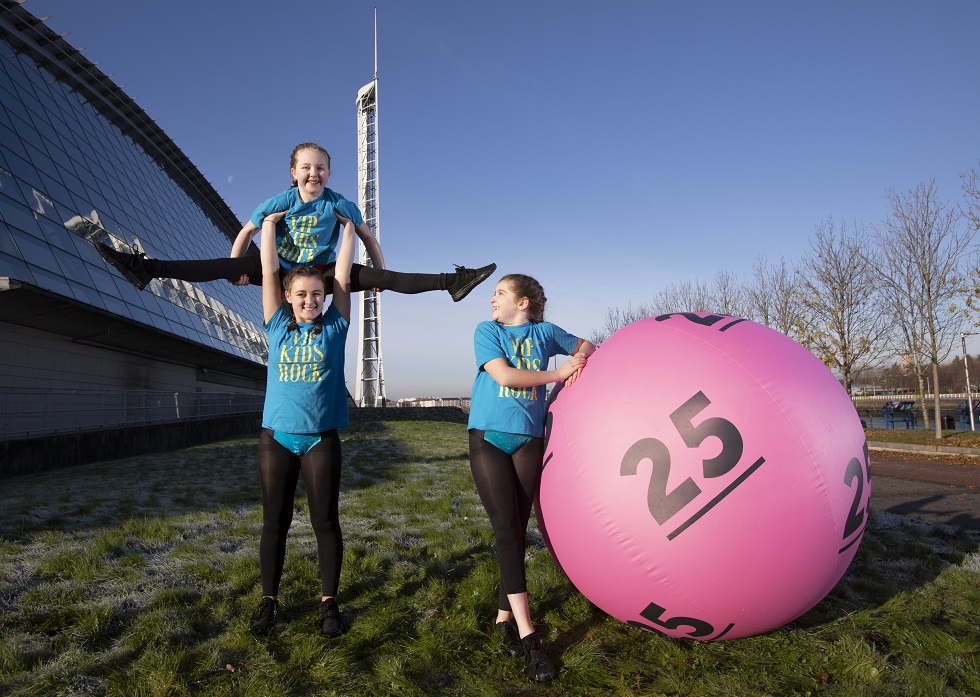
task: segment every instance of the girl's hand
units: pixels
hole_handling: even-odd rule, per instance
[[[557,369],[561,380],[563,380],[566,386],[571,386],[580,375],[587,362],[587,357],[577,354],[572,356]]]
[[[274,223],[277,223],[282,220],[285,216],[287,211],[286,210],[278,212],[269,214],[263,219]]]
[[[233,285],[238,286],[244,286],[250,284],[250,279],[248,275],[244,274],[238,279],[230,281]]]

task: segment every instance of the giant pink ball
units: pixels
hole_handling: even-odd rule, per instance
[[[638,321],[615,332],[590,358],[578,381],[554,394],[547,417],[545,460],[537,511],[539,525],[558,563],[576,588],[603,611],[633,626],[671,636],[708,640],[751,636],[783,626],[819,603],[842,577],[859,547],[867,518],[870,484],[868,450],[862,424],[845,390],[829,369],[798,343],[765,326],[734,317],[677,312]]]

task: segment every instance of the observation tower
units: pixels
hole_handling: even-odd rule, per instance
[[[361,88],[356,95],[358,154],[358,202],[364,219],[379,242],[378,139],[378,127],[377,26],[375,10],[374,62],[374,76],[371,82]],[[354,399],[359,407],[385,406],[385,395],[380,338],[381,310],[380,293],[369,290],[361,291],[358,337],[358,375]],[[361,265],[371,265],[365,246],[359,243]]]

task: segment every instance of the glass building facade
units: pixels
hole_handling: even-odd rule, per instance
[[[224,281],[196,284],[175,280],[155,280],[139,292],[103,261],[92,243],[99,240],[121,249],[134,244],[154,258],[210,258],[227,256],[241,224],[203,176],[163,132],[120,88],[62,38],[12,0],[0,0],[0,336],[0,389],[157,390],[172,392],[260,392],[264,387],[266,351],[259,288],[234,286]]]

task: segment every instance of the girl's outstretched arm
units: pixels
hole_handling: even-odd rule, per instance
[[[572,375],[577,373],[585,365],[586,357],[582,355],[576,354],[556,369],[547,371],[523,370],[514,367],[504,358],[495,358],[484,364],[484,368],[498,384],[504,387],[513,388],[520,388],[537,386],[565,380]]]
[[[276,239],[275,229],[277,221],[281,219],[285,212],[269,215],[263,220],[260,247],[262,270],[262,294],[264,321],[268,322],[279,308],[283,301],[279,277],[280,266],[276,246]]]
[[[343,224],[341,239],[335,263],[333,284],[332,303],[346,320],[350,321],[351,307],[350,289],[351,281],[351,270],[354,256],[355,238],[355,225],[348,219],[338,216]]]

